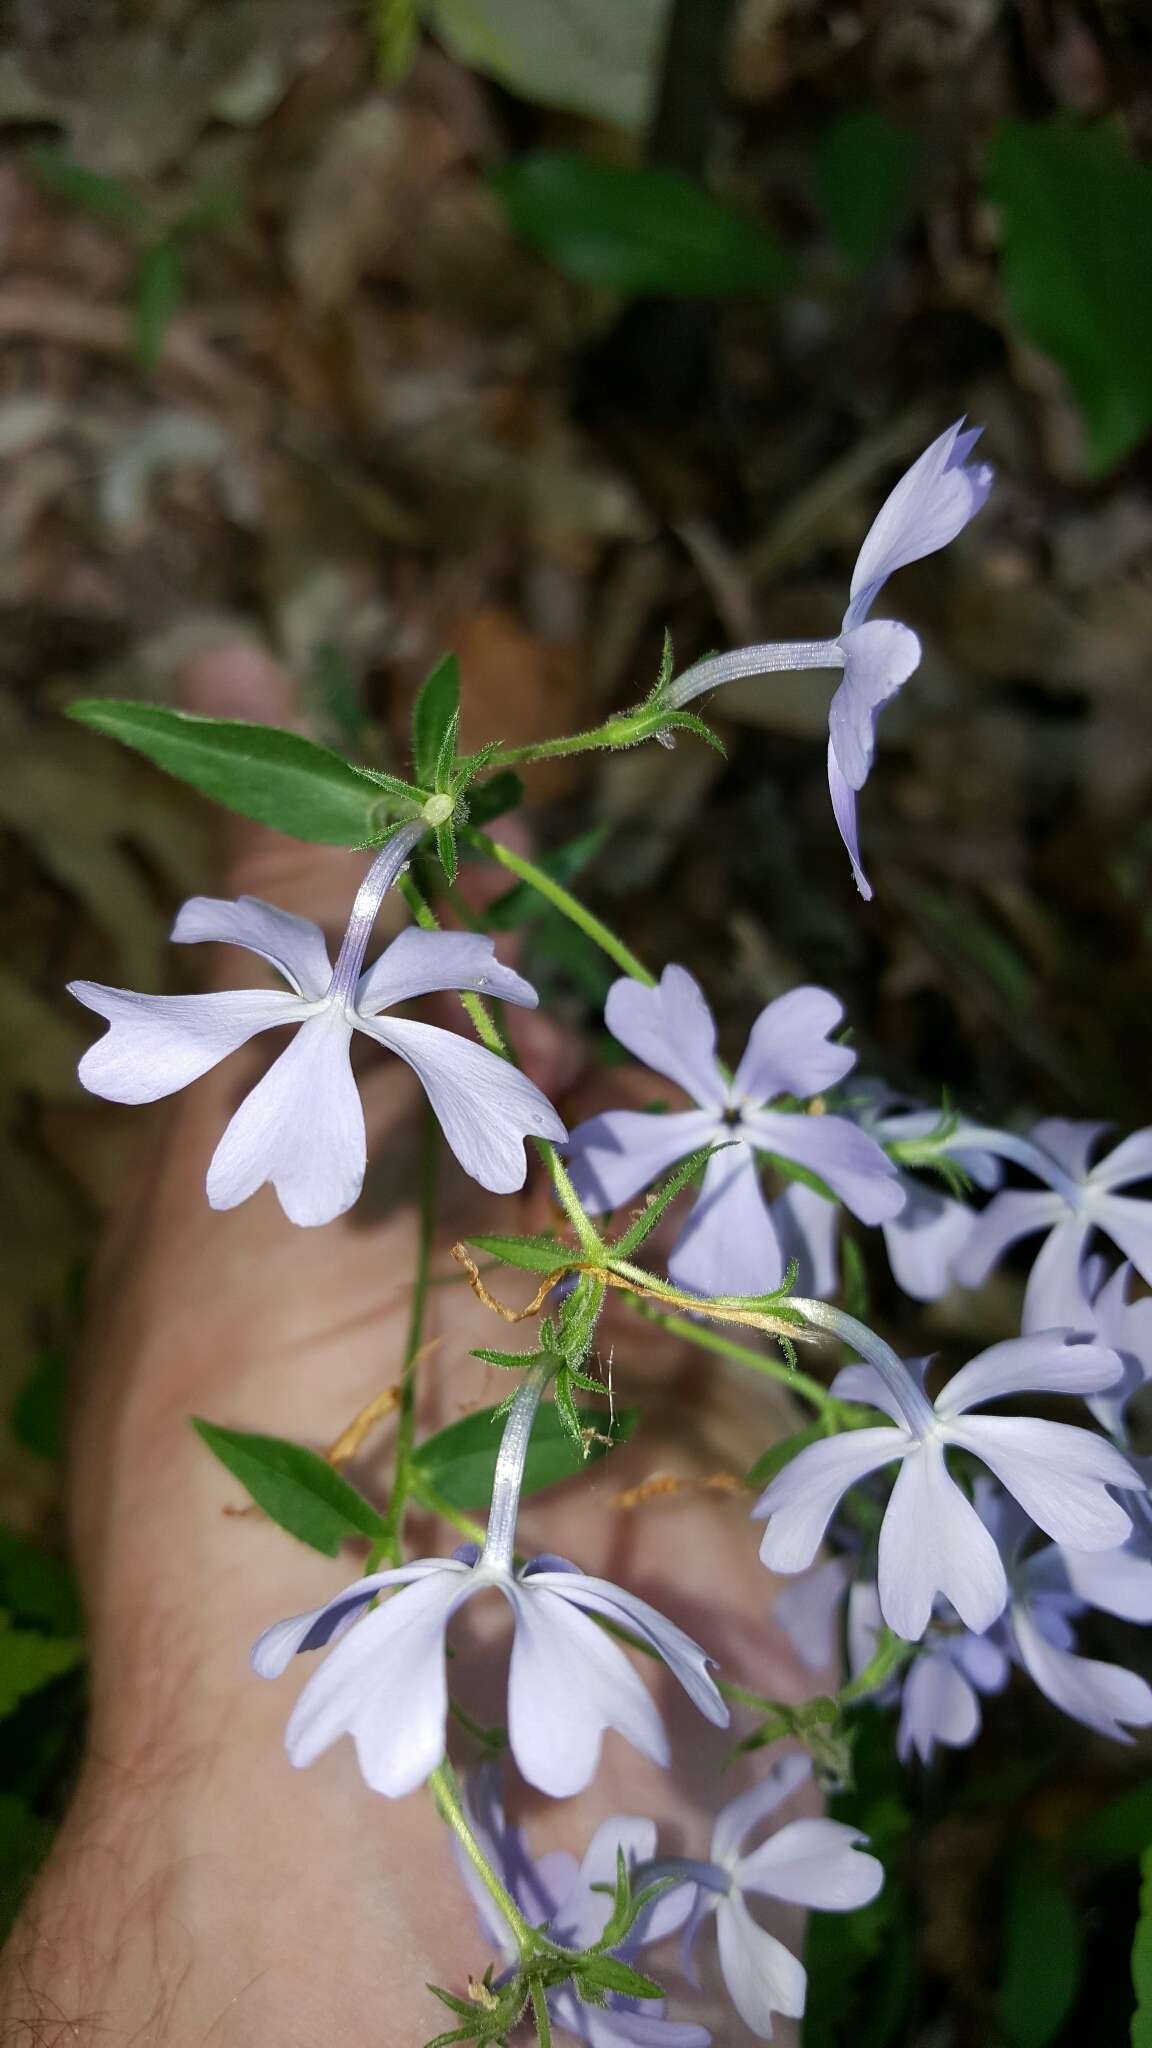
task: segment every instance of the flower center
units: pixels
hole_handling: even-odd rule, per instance
[[[739,1106],[729,1105],[722,1113],[721,1121],[725,1127],[734,1130],[741,1127],[743,1120],[743,1111]]]

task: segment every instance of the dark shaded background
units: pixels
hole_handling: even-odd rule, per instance
[[[607,915],[648,960],[682,959],[706,982],[733,1048],[758,1007],[799,978],[828,982],[846,999],[865,1066],[994,1119],[1044,1113],[1149,1120],[1152,521],[1147,440],[1152,282],[1152,30],[1139,5],[681,3],[639,131],[555,105],[467,68],[447,5],[409,53],[400,8],[312,0],[25,2],[9,9],[0,64],[0,1051],[0,1393],[16,1424],[1,1452],[0,1606],[66,1642],[75,1620],[51,1559],[58,1521],[58,1392],[93,1238],[134,1146],[132,1118],[80,1095],[73,1068],[90,1032],[61,991],[71,974],[153,989],[183,985],[164,941],[175,902],[210,881],[219,821],[175,784],[59,715],[78,693],[168,697],[188,656],[239,631],[274,647],[298,676],[317,734],[376,763],[404,765],[408,710],[420,677],[447,646],[462,659],[466,744],[525,741],[590,723],[648,690],[669,627],[680,664],[730,641],[835,633],[857,545],[899,470],[960,412],[981,423],[1001,480],[986,511],[950,551],[902,573],[884,603],[923,636],[924,666],[889,713],[861,817],[876,903],[859,903],[827,809],[823,734],[833,679],[801,675],[734,685],[712,707],[727,763],[694,741],[541,767],[528,778],[537,832]],[[864,1730],[858,1810],[892,1843],[904,1877],[881,1912],[816,1938],[809,2044],[1033,2047],[1126,2039],[1136,1854],[1152,1837],[1142,1766],[1014,1694],[977,1751],[910,1780]],[[660,295],[574,280],[515,236],[494,186],[543,148],[614,166],[671,165],[774,238],[782,282],[681,295],[673,266]],[[1,1724],[0,1883],[11,1902],[67,1784],[81,1683],[73,1674],[28,1698]],[[532,928],[529,967],[555,1010],[596,1030],[605,965],[546,917]],[[1063,158],[1007,202],[998,152],[1024,122],[1125,159],[1115,186]],[[929,1313],[942,1342],[1010,1327],[1012,1280],[981,1309],[966,1297]],[[603,0],[568,0],[592,77],[614,81]],[[559,61],[546,97],[570,99],[574,72]]]

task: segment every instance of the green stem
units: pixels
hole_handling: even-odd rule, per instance
[[[464,835],[469,844],[532,887],[596,944],[628,975],[648,987],[656,986],[656,979],[626,944],[615,935],[608,926],[544,870],[509,847],[480,831],[468,829]]]
[[[815,1406],[824,1418],[831,1420],[839,1415],[839,1402],[818,1380],[783,1361],[758,1352],[685,1317],[660,1311],[647,1302],[630,1297],[635,1311],[673,1334],[702,1348],[727,1357],[783,1385]]]
[[[533,2016],[536,2028],[538,2048],[551,2048],[552,2036],[550,2020],[544,1988],[538,1978],[533,1978],[531,1985],[531,2000]]]
[[[415,1433],[415,1365],[422,1343],[429,1288],[435,1220],[438,1153],[438,1128],[430,1102],[425,1101],[422,1133],[418,1247],[402,1373],[400,1402],[394,1453],[394,1480],[383,1532],[371,1554],[366,1569],[375,1570],[381,1557],[388,1556],[395,1567],[402,1563],[402,1526],[407,1501],[412,1489],[411,1459]]]
[[[410,1495],[426,1510],[442,1519],[468,1539],[483,1547],[486,1534],[485,1526],[474,1518],[460,1511],[432,1486],[418,1470],[413,1475],[410,1482]]]
[[[519,746],[499,747],[489,758],[488,767],[493,768],[569,756],[592,750],[630,746],[661,731],[669,722],[665,707],[650,702],[631,712],[618,714],[596,727],[577,734],[560,736]]]
[[[427,1779],[442,1816],[451,1828],[508,1925],[517,1943],[522,1960],[534,1953],[538,1945],[535,1932],[490,1864],[467,1819],[452,1766],[445,1759]]]

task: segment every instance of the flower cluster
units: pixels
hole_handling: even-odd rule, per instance
[[[448,1555],[411,1557],[405,1539],[405,1502],[418,1497],[412,1441],[423,1285],[419,1291],[387,1519],[301,1446],[275,1446],[276,1470],[376,1544],[359,1576],[328,1602],[264,1628],[250,1661],[266,1679],[321,1651],[287,1718],[287,1756],[306,1767],[350,1735],[367,1787],[393,1800],[431,1784],[495,1958],[478,1992],[441,1994],[465,2024],[440,2040],[502,2041],[525,2015],[598,2048],[707,2048],[707,2028],[672,2015],[637,1961],[676,1932],[688,1982],[704,1923],[712,1921],[727,1998],[752,2036],[805,2011],[806,1971],[748,1901],[852,1912],[877,1896],[884,1872],[858,1829],[811,1813],[759,1834],[810,1773],[807,1757],[790,1751],[717,1812],[706,1854],[662,1852],[651,1819],[620,1814],[599,1826],[582,1860],[555,1851],[536,1857],[504,1811],[502,1766],[477,1767],[462,1798],[448,1754],[450,1713],[539,1792],[564,1800],[591,1785],[609,1730],[661,1767],[672,1747],[637,1656],[669,1671],[707,1724],[728,1727],[732,1703],[763,1713],[745,1748],[824,1727],[849,1746],[853,1704],[867,1695],[898,1710],[897,1749],[906,1761],[975,1741],[987,1701],[1024,1676],[1063,1714],[1118,1742],[1152,1723],[1152,1687],[1137,1673],[1081,1652],[1076,1630],[1089,1611],[1152,1623],[1152,1462],[1135,1455],[1134,1402],[1152,1374],[1151,1128],[1101,1152],[1104,1125],[1047,1119],[1026,1135],[943,1114],[857,1072],[840,1001],[826,989],[802,985],[766,1004],[730,1070],[705,993],[685,966],[666,964],[658,981],[553,879],[504,847],[493,849],[608,948],[623,972],[605,1002],[606,1029],[641,1066],[679,1091],[671,1107],[608,1108],[569,1131],[556,1108],[510,1058],[478,998],[532,1008],[537,993],[480,932],[442,929],[407,881],[421,919],[364,966],[380,903],[427,841],[454,880],[456,800],[495,750],[456,759],[456,719],[440,685],[417,725],[420,786],[387,782],[404,807],[359,888],[334,963],[318,926],[255,898],[190,900],[175,921],[175,942],[239,945],[268,963],[279,983],[211,995],[149,995],[76,981],[71,992],[110,1026],[80,1062],[84,1085],[118,1103],[149,1103],[188,1086],[265,1030],[294,1032],[230,1117],[206,1172],[209,1203],[228,1210],[270,1183],[292,1223],[328,1225],[357,1201],[367,1168],[366,1124],[350,1055],[355,1032],[403,1059],[422,1085],[447,1145],[468,1176],[497,1195],[524,1187],[527,1138],[537,1139],[568,1234],[478,1239],[487,1253],[540,1279],[529,1309],[504,1309],[458,1245],[480,1299],[513,1321],[543,1314],[534,1350],[474,1354],[522,1377],[476,1461],[492,1473],[486,1526],[429,1486],[422,1499],[468,1539]],[[845,1654],[852,1678],[812,1719],[752,1693],[674,1620],[629,1590],[552,1553],[519,1558],[514,1544],[539,1404],[550,1395],[575,1472],[589,1434],[572,1390],[602,1391],[590,1363],[609,1285],[654,1316],[678,1308],[678,1333],[782,1380],[814,1406],[816,1420],[752,1471],[762,1564],[791,1578],[775,1605],[804,1668],[828,1674]],[[862,545],[836,639],[742,649],[695,664],[634,714],[652,734],[698,696],[737,677],[828,666],[843,671],[829,717],[828,778],[834,815],[864,897],[855,803],[872,767],[878,714],[918,667],[921,645],[907,625],[870,616],[889,576],[952,542],[987,499],[993,473],[971,459],[978,433],[959,422],[933,442],[892,491]],[[894,1281],[917,1304],[978,1284],[1022,1241],[1043,1237],[1024,1286],[1019,1328],[950,1371],[900,1355],[868,1325],[836,1305],[845,1214],[881,1233]],[[468,1707],[470,1665],[446,1640],[457,1612],[480,1593],[499,1593],[512,1617],[505,1730],[480,1730]],[[395,1010],[446,990],[465,996],[486,1043]],[[835,1340],[855,1357],[829,1380],[797,1372],[794,1344]],[[726,1319],[779,1335],[788,1362],[715,1336]],[[667,1214],[666,1276],[634,1261]],[[594,1221],[654,1191],[609,1243]],[[281,1487],[259,1501],[306,1540]],[[737,1507],[732,1542],[757,1541]],[[234,1471],[269,1454],[262,1436]]]

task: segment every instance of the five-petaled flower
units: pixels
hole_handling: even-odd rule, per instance
[[[508,1728],[512,1755],[526,1780],[555,1798],[581,1791],[595,1775],[604,1731],[611,1727],[661,1765],[669,1761],[668,1739],[653,1700],[622,1649],[589,1617],[595,1613],[638,1636],[671,1670],[708,1721],[725,1727],[729,1712],[706,1668],[710,1659],[689,1636],[644,1600],[557,1557],[543,1554],[517,1570],[466,1544],[450,1558],[425,1559],[369,1575],[314,1611],[275,1624],[260,1637],[251,1654],[259,1676],[278,1677],[297,1653],[337,1645],[304,1688],[289,1719],[286,1739],[289,1758],[298,1768],[311,1764],[345,1733],[353,1736],[363,1777],[373,1790],[394,1798],[415,1790],[443,1759],[447,1708],[445,1633],[453,1613],[482,1589],[499,1589],[512,1607],[515,1623],[508,1692]],[[366,1613],[381,1591],[403,1589]]]
[[[654,1822],[639,1816],[615,1815],[598,1826],[580,1863],[568,1851],[556,1850],[534,1859],[521,1828],[506,1820],[500,1789],[500,1767],[487,1764],[469,1778],[464,1799],[468,1821],[489,1862],[530,1924],[544,1927],[551,1941],[575,1951],[586,1950],[601,1939],[610,1914],[617,1871],[617,1852],[621,1850],[630,1873],[656,1855],[657,1832]],[[548,2004],[553,2026],[596,2048],[708,2048],[710,2034],[698,2024],[666,2020],[662,2001],[609,1993],[603,2007],[586,2003],[566,1984],[548,1993]],[[482,1927],[505,1967],[499,1982],[518,1966],[519,1950],[507,1922],[457,1839],[452,1840],[458,1869],[472,1899]],[[666,1893],[644,1909],[613,1956],[633,1963],[641,1949],[679,1928],[687,1911],[681,1893]]]
[[[915,671],[922,655],[917,635],[901,622],[868,618],[886,580],[897,570],[948,545],[984,504],[994,479],[990,466],[967,462],[982,429],[965,429],[961,419],[936,439],[897,483],[871,526],[857,558],[840,634],[831,641],[763,644],[704,659],[671,683],[664,701],[676,709],[707,691],[739,677],[806,668],[841,668],[844,676],[830,707],[827,774],[833,810],[861,894],[868,899],[873,893],[861,867],[855,803],[873,764],[877,714]]]
[[[716,1026],[695,977],[681,966],[669,965],[654,989],[623,977],[610,990],[604,1015],[610,1030],[641,1062],[681,1087],[698,1107],[656,1116],[629,1110],[610,1110],[581,1124],[571,1136],[571,1173],[580,1198],[592,1212],[618,1207],[677,1162],[710,1144],[722,1147],[708,1163],[698,1197],[667,1265],[675,1284],[701,1295],[762,1294],[779,1287],[785,1263],[776,1226],[761,1187],[756,1152],[768,1152],[818,1176],[861,1220],[873,1224],[893,1215],[905,1200],[894,1167],[874,1140],[841,1116],[773,1109],[774,1097],[812,1098],[841,1079],[855,1062],[852,1050],[828,1041],[844,1012],[833,995],[817,987],[801,987],[767,1005],[754,1025],[743,1058],[730,1081],[716,1057]]]
[[[1068,1342],[1059,1331],[995,1344],[957,1372],[932,1403],[922,1387],[924,1360],[907,1369],[880,1340],[869,1335],[869,1354],[884,1363],[846,1366],[832,1384],[837,1398],[877,1407],[890,1416],[894,1426],[862,1427],[807,1446],[774,1478],[752,1511],[767,1520],[760,1558],[772,1571],[797,1572],[811,1564],[841,1497],[851,1484],[899,1459],[900,1469],[883,1517],[878,1546],[878,1591],[884,1619],[897,1634],[911,1641],[923,1636],[938,1597],[947,1597],[966,1626],[980,1634],[1000,1615],[1009,1594],[1005,1571],[994,1537],[946,1468],[945,1447],[966,1451],[987,1465],[1035,1523],[1056,1542],[1084,1551],[1115,1548],[1130,1534],[1131,1520],[1107,1489],[1142,1490],[1143,1480],[1114,1445],[1086,1428],[1041,1418],[971,1415],[976,1404],[1023,1392],[1092,1393],[1112,1383],[1122,1370],[1115,1352],[1086,1342]]]
[[[506,1193],[524,1185],[526,1135],[561,1141],[566,1129],[541,1091],[515,1067],[455,1031],[382,1013],[413,997],[446,990],[479,992],[523,1007],[535,1007],[537,994],[518,974],[496,961],[492,941],[479,935],[404,930],[365,973],[360,968],[375,907],[354,914],[334,969],[318,925],[246,895],[234,901],[194,897],[180,911],[171,936],[178,942],[219,941],[244,947],[269,961],[290,987],[156,997],[77,980],[70,993],[110,1022],[110,1030],[83,1056],[79,1077],[91,1092],[121,1103],[150,1102],[187,1086],[257,1034],[278,1025],[301,1027],[237,1109],[217,1146],[206,1177],[209,1202],[216,1209],[231,1209],[271,1181],[290,1220],[300,1225],[322,1225],[349,1209],[359,1196],[366,1168],[366,1126],[349,1054],[354,1029],[404,1059],[423,1085],[449,1144],[464,1169],[489,1190]]]
[[[783,1943],[756,1922],[745,1900],[749,1893],[820,1910],[852,1911],[870,1902],[883,1886],[883,1865],[857,1846],[867,1838],[847,1824],[826,1819],[798,1819],[787,1824],[750,1851],[743,1850],[746,1836],[780,1806],[809,1774],[810,1764],[805,1756],[788,1754],[760,1782],[725,1806],[716,1817],[708,1860],[661,1858],[637,1872],[638,1881],[678,1874],[693,1887],[692,1905],[683,1936],[684,1968],[691,1977],[693,1948],[704,1919],[715,1914],[720,1963],[728,1993],[745,2024],[761,2039],[773,2036],[773,2015],[800,2017],[805,2007],[807,1975],[802,1964]]]
[[[1028,1141],[1003,1134],[1002,1151],[1048,1184],[1045,1189],[1006,1189],[996,1194],[981,1214],[954,1268],[960,1281],[969,1287],[980,1285],[1003,1252],[1017,1240],[1043,1230],[1048,1233],[1029,1275],[1022,1326],[1026,1332],[1059,1326],[1081,1327],[1084,1256],[1096,1231],[1111,1239],[1147,1282],[1152,1283],[1152,1201],[1116,1192],[1128,1184],[1152,1178],[1152,1126],[1131,1134],[1094,1165],[1089,1163],[1106,1123],[1051,1118],[1036,1124]]]

